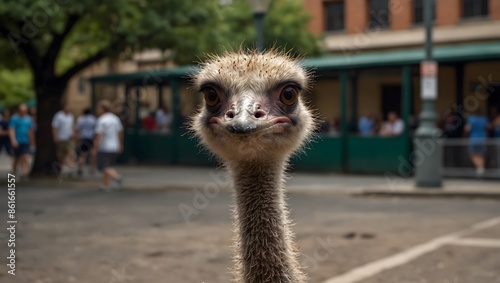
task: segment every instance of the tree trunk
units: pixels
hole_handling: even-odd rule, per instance
[[[57,175],[59,166],[57,166],[55,146],[54,143],[52,133],[51,121],[56,112],[61,109],[61,101],[66,85],[65,83],[60,83],[50,85],[46,84],[42,87],[35,87],[37,99],[37,125],[35,137],[36,137],[36,145],[37,149],[34,157],[34,161],[31,173],[32,176],[51,175]]]

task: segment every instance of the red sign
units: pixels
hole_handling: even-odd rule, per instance
[[[438,63],[435,61],[422,61],[420,64],[420,75],[423,77],[433,77],[437,76],[438,72]]]

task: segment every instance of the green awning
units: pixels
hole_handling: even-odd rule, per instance
[[[373,67],[398,66],[416,64],[425,59],[424,47],[420,48],[402,49],[371,52],[361,52],[351,51],[341,55],[328,55],[320,57],[305,59],[302,64],[307,68],[311,68],[317,72],[350,69],[373,68]],[[131,73],[117,74],[113,74],[102,76],[96,76],[89,79],[91,83],[124,84],[132,86],[140,86],[156,84],[163,84],[168,85],[168,81],[175,80],[188,79],[190,74],[196,72],[197,67],[193,65],[166,69],[156,69]],[[441,63],[454,62],[466,62],[484,60],[493,60],[500,59],[500,41],[493,42],[474,43],[436,46],[433,51],[433,55],[434,59]]]
[[[304,61],[304,66],[314,69],[318,71],[325,70],[333,70],[376,67],[385,66],[398,66],[410,64],[416,64],[425,59],[425,53],[424,48],[413,48],[411,49],[402,49],[386,51],[372,52],[363,52],[356,54],[356,51],[347,52],[343,55],[334,55],[308,59]],[[433,53],[434,60],[442,63],[449,62],[462,62],[482,60],[500,59],[500,42],[489,42],[483,43],[437,46],[433,48]]]

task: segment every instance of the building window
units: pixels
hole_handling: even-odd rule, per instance
[[[465,18],[478,17],[483,17],[488,15],[488,1],[490,0],[463,0],[463,17]]]
[[[369,10],[370,24],[373,28],[374,27],[386,28],[390,26],[390,17],[389,4],[389,0],[369,0]]]
[[[414,14],[413,16],[414,24],[420,24],[424,23],[424,1],[427,1],[425,0],[413,0],[414,6]],[[432,19],[435,20],[436,18],[435,1],[433,1],[433,5],[432,10],[433,8],[433,14]]]
[[[329,31],[340,31],[344,30],[344,2],[342,1],[336,1],[332,2],[325,2],[324,4],[326,16],[326,30]]]

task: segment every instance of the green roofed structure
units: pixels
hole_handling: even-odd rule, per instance
[[[425,57],[423,48],[411,48],[369,52],[346,51],[342,54],[305,59],[302,64],[315,72],[316,81],[310,96],[311,104],[329,124],[325,123],[317,138],[307,146],[306,150],[291,161],[296,169],[365,173],[397,173],[401,176],[411,174],[413,156],[411,136],[420,105],[419,64]],[[197,70],[197,66],[184,66],[170,69],[160,69],[121,74],[113,74],[88,78],[92,88],[92,105],[100,98],[99,85],[123,85],[125,90],[124,113],[133,114],[135,123],[127,130],[125,149],[122,162],[134,158],[141,162],[155,162],[190,165],[210,164],[215,163],[186,132],[184,124],[187,116],[195,110],[194,102],[202,101],[198,95],[188,90],[189,76]],[[485,90],[493,83],[490,78],[500,79],[500,40],[480,43],[466,43],[458,45],[443,45],[434,47],[434,57],[439,63],[439,97],[437,101],[437,112],[442,115],[449,112],[461,112],[464,105],[482,84]],[[139,116],[140,100],[143,89],[157,89],[157,106],[168,105],[173,118],[171,129],[168,133],[142,130]],[[392,137],[382,137],[375,135],[367,137],[359,136],[356,132],[359,115],[369,112],[383,119],[390,110],[399,114],[405,125],[403,134]],[[165,89],[171,94],[166,102]]]

